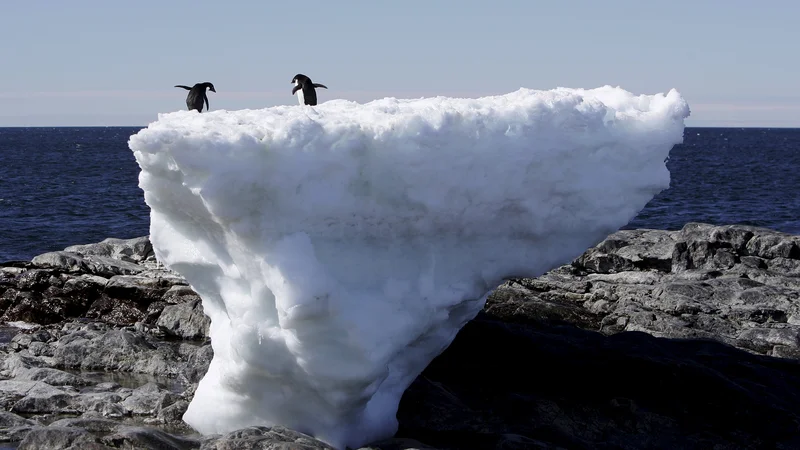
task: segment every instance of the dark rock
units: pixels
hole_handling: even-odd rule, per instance
[[[73,246],[63,251],[46,253],[35,257],[31,263],[18,267],[3,267],[0,272],[0,320],[11,321],[23,321],[40,324],[58,323],[81,317],[100,320],[117,325],[132,325],[138,322],[154,324],[166,303],[175,303],[188,294],[184,290],[176,289],[169,296],[170,288],[177,286],[186,287],[185,279],[156,262],[148,236],[126,240],[108,238],[102,243]]]
[[[62,288],[63,294],[75,297],[80,297],[88,300],[96,298],[104,291],[109,279],[100,276],[83,274],[69,279],[64,284]]]
[[[144,320],[147,316],[147,306],[139,304],[137,301],[125,298],[115,298],[104,294],[93,302],[84,315],[86,318],[120,326],[129,325]]]
[[[86,303],[80,299],[72,299],[56,294],[45,295],[34,291],[24,292],[16,291],[14,296],[6,299],[10,304],[0,319],[8,322],[19,321],[40,324],[49,324],[61,322],[80,313],[86,307]],[[9,289],[6,294],[15,290]]]
[[[514,280],[506,283],[491,296],[487,299],[485,310],[494,316],[500,317],[509,322],[526,323],[532,320],[537,321],[564,321],[570,323],[579,323],[583,326],[594,329],[598,328],[601,317],[582,307],[580,303],[574,301],[559,299],[543,302],[539,300],[545,293],[525,288],[525,280]]]
[[[369,446],[359,448],[358,450],[438,450],[413,439],[396,438],[398,439],[389,439],[370,444]],[[532,446],[527,448],[533,448]]]
[[[530,448],[558,446],[564,448],[737,448],[748,447],[792,448],[800,442],[800,363],[755,355],[712,341],[668,340],[633,331],[610,336],[565,325],[519,325],[503,323],[483,314],[464,327],[450,347],[425,370],[403,397],[398,414],[400,425],[398,436],[413,438],[442,449],[481,448]],[[577,374],[591,374],[580,383]]]
[[[14,281],[14,283],[19,290],[36,291],[43,291],[52,285],[60,286],[60,277],[55,277],[53,271],[42,269],[34,269],[32,270],[28,270],[18,275]]]

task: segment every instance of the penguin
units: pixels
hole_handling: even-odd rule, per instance
[[[181,85],[177,85],[174,87],[183,88],[190,91],[186,100],[186,104],[189,110],[197,110],[198,112],[202,112],[204,101],[207,112],[209,109],[209,101],[206,93],[206,89],[216,93],[216,91],[212,83],[208,82],[203,83],[198,83],[191,87]]]
[[[315,88],[323,88],[328,89],[325,85],[314,83],[313,84],[310,78],[302,74],[297,74],[291,81],[295,86],[292,90],[293,95],[297,94],[298,100],[300,105],[310,105],[312,106],[317,105],[317,98]]]

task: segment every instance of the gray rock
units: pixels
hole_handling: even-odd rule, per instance
[[[156,324],[163,331],[168,335],[184,339],[197,340],[208,338],[210,324],[210,319],[203,312],[202,303],[199,298],[185,303],[166,306],[161,313]]]
[[[70,333],[61,338],[55,345],[53,356],[54,363],[59,366],[84,370],[93,370],[135,372],[166,376],[170,375],[174,376],[182,371],[182,366],[174,364],[177,357],[174,350],[168,345],[160,345],[149,340],[148,336],[141,333],[124,330],[111,330],[104,332],[93,331],[88,329]]]
[[[795,338],[800,332],[800,258],[796,251],[798,237],[754,227],[720,226],[691,223],[679,231],[647,230],[624,230],[613,234],[575,260],[572,265],[559,268],[536,279],[510,280],[498,288],[487,301],[486,311],[496,317],[523,323],[563,321],[608,334],[630,331],[642,331],[658,337],[714,339],[745,350],[773,356],[790,357],[800,353],[800,342]]]
[[[75,409],[82,412],[84,417],[97,417],[102,418],[117,419],[125,417],[130,414],[130,410],[124,407],[122,403],[124,399],[128,397],[129,393],[122,391],[122,393],[110,392],[94,392],[84,393],[74,398],[72,404]]]
[[[142,276],[122,275],[117,275],[110,278],[106,286],[105,292],[109,295],[114,297],[138,299],[139,300],[146,299],[153,300],[160,299],[172,285],[169,279]]]
[[[47,324],[58,323],[81,317],[100,320],[117,325],[131,325],[141,321],[153,326],[165,304],[198,298],[190,289],[169,289],[175,286],[187,287],[186,279],[155,261],[148,236],[126,240],[108,238],[101,243],[72,246],[62,251],[45,253],[18,267],[4,267],[0,272],[0,320]]]
[[[5,404],[7,399],[11,398],[15,400],[30,395],[46,395],[64,392],[60,390],[41,382],[31,381],[5,380],[0,380],[0,395],[2,395]]]
[[[117,421],[107,419],[91,418],[65,418],[50,423],[49,427],[64,428],[79,428],[91,432],[95,432],[106,433],[114,431],[119,424]]]
[[[80,377],[57,369],[47,368],[33,368],[18,372],[15,375],[16,379],[21,380],[40,381],[52,386],[84,386],[89,384],[89,382]]]
[[[646,270],[651,269],[660,270],[667,269],[671,266],[676,242],[674,236],[657,230],[622,230],[608,237],[594,248],[590,249],[575,260],[576,265],[594,273],[614,273],[629,270]]]
[[[130,275],[142,273],[146,269],[140,265],[125,261],[101,256],[85,256],[84,260],[88,267],[88,272],[98,276],[108,277],[120,275]]]
[[[31,355],[38,356],[52,356],[52,348],[44,342],[31,342],[28,346],[28,350]]]
[[[146,270],[146,268],[133,262],[104,256],[89,255],[85,256],[75,252],[67,251],[57,251],[41,254],[33,258],[31,262],[37,266],[60,270],[65,272],[76,273],[89,273],[95,275],[107,277],[117,275],[127,275],[140,273]]]
[[[2,443],[17,443],[23,440],[34,426],[23,425],[21,426],[14,426],[6,428],[0,428],[0,447],[4,450],[8,449],[17,448],[15,447],[5,446],[4,448]]]
[[[36,426],[38,423],[30,419],[27,419],[13,413],[5,411],[0,411],[0,428],[4,429],[9,428],[23,426]]]
[[[139,427],[123,426],[119,426],[114,433],[108,435],[101,438],[101,442],[114,448],[147,449],[170,450],[183,450],[196,449],[200,447],[200,440],[181,436],[172,435],[156,429]]]
[[[153,256],[153,250],[148,236],[129,239],[108,238],[99,243],[79,245],[74,245],[66,248],[65,251],[77,253],[83,255],[89,255],[107,257],[123,261],[135,263],[141,262]]]
[[[165,407],[159,408],[157,418],[161,423],[170,424],[174,424],[181,423],[183,416],[188,408],[189,402],[179,399],[170,405]]]
[[[196,300],[200,300],[199,296],[190,286],[186,285],[177,284],[170,287],[168,291],[163,295],[162,300],[169,304],[177,304],[184,303]]]
[[[213,348],[209,343],[200,347],[189,347],[192,351],[189,354],[187,361],[181,374],[182,377],[190,383],[198,383],[206,373],[213,357]]]
[[[63,251],[54,251],[35,256],[31,262],[37,266],[57,268],[70,272],[89,272],[89,267],[84,260],[83,257],[75,253]]]
[[[39,425],[36,421],[24,418],[13,413],[5,411],[0,411],[0,441],[7,442],[19,441],[23,439],[32,428]]]
[[[177,400],[177,396],[167,391],[162,389],[157,385],[153,383],[149,383],[134,390],[122,403],[122,406],[133,415],[155,415],[162,409],[171,405]]]
[[[107,449],[112,448],[98,443],[98,439],[89,432],[81,428],[65,427],[35,427],[27,434],[18,447],[19,450],[92,450]]]
[[[747,242],[746,247],[747,254],[760,257],[765,259],[786,258],[800,260],[800,238],[790,235],[773,231],[759,231]]]
[[[24,396],[15,402],[11,406],[10,410],[16,413],[72,413],[76,411],[70,406],[73,394],[69,393],[40,382],[32,382],[37,384],[32,386],[26,391]],[[0,382],[0,389],[5,394],[8,392],[7,387]],[[21,381],[18,383],[25,383]]]
[[[134,449],[182,450],[199,448],[200,444],[199,440],[188,437],[171,435],[160,430],[135,426],[127,426],[112,420],[91,418],[74,418],[58,420],[46,427],[35,427],[24,439],[19,448],[44,449],[109,449],[113,448]]]
[[[281,450],[285,449],[300,450],[335,450],[334,448],[310,436],[282,427],[248,427],[220,436],[214,436],[205,438],[200,448],[202,450],[234,450],[243,448],[257,450]]]

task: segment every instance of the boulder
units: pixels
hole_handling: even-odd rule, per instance
[[[202,304],[199,298],[187,302],[164,307],[156,324],[163,331],[168,335],[182,339],[197,340],[207,339],[210,325],[210,319],[204,314]]]

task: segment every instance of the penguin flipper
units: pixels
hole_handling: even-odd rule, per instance
[[[209,111],[210,109],[209,102],[208,98],[206,94],[204,94],[204,98],[206,107],[206,111]]]
[[[301,89],[301,86],[297,85],[292,89],[292,95],[295,95],[296,92]]]
[[[323,88],[328,89],[325,85],[316,83],[315,83],[312,85],[316,88]]]
[[[187,86],[181,85],[177,85],[173,87],[182,88],[183,88],[187,90],[191,90],[191,88]]]

